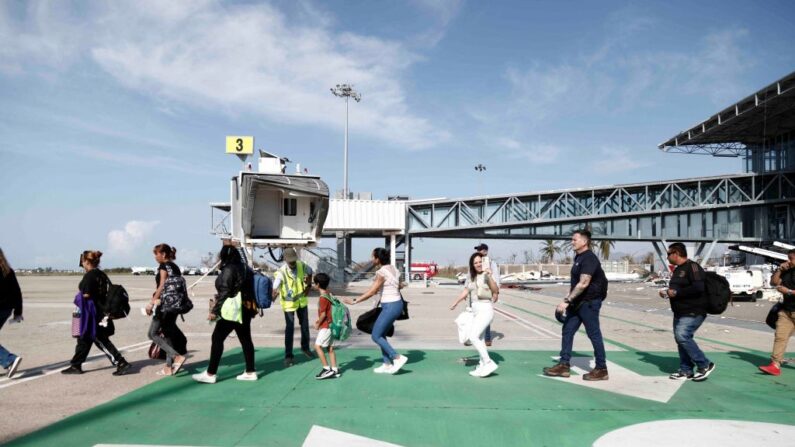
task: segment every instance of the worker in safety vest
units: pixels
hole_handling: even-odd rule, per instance
[[[308,301],[307,294],[311,289],[311,280],[313,272],[310,267],[298,259],[295,249],[287,247],[284,251],[283,258],[286,263],[277,270],[273,285],[273,293],[274,299],[279,296],[286,323],[285,332],[285,366],[291,366],[293,362],[293,342],[295,318],[297,314],[301,330],[301,350],[309,358],[314,358],[309,345],[310,339],[308,313]]]

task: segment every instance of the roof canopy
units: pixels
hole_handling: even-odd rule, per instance
[[[795,130],[795,71],[703,121],[697,125],[681,132],[658,146],[661,150],[668,152],[699,153],[727,156],[737,156],[746,155],[746,146],[759,145],[766,139]]]

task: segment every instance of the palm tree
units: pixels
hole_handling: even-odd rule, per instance
[[[543,241],[539,252],[543,259],[548,263],[554,261],[554,256],[562,251],[559,246],[555,240],[550,239]]]
[[[598,241],[596,245],[603,260],[609,260],[609,258],[611,251],[615,246],[615,241],[607,239],[603,239]]]

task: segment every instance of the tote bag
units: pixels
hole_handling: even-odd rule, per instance
[[[221,318],[225,320],[233,322],[242,323],[242,296],[240,291],[233,297],[227,298],[224,302],[221,309]]]

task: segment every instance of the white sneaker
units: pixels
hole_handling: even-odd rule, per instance
[[[482,364],[479,364],[476,368],[470,371],[469,374],[470,375],[474,377],[481,377]]]
[[[396,359],[393,360],[392,368],[391,368],[389,372],[390,374],[394,374],[398,372],[405,364],[408,360],[406,356],[401,355],[401,356]]]
[[[236,380],[243,381],[255,381],[259,378],[258,377],[256,372],[243,372],[243,373],[237,376],[236,375]]]
[[[374,369],[373,368],[373,372],[379,374],[383,374],[390,373],[391,365],[385,363],[378,367]]]
[[[201,383],[205,383],[212,384],[216,383],[217,378],[216,375],[209,375],[205,370],[204,372],[197,374],[192,375],[193,380]]]
[[[17,355],[15,359],[9,367],[7,371],[7,376],[9,379],[13,377],[17,370],[22,359],[22,357],[18,356]]]
[[[483,365],[480,369],[479,373],[479,377],[483,377],[482,378],[486,377],[490,375],[498,369],[498,365],[494,362],[493,361],[489,361],[489,362],[483,364]]]

